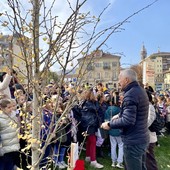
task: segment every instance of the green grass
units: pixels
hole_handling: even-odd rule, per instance
[[[170,135],[162,137],[161,136],[158,140],[160,145],[160,147],[157,146],[155,150],[156,159],[158,164],[159,170],[170,170]],[[118,170],[118,168],[115,168],[111,167],[111,157],[109,156],[108,155],[109,150],[107,149],[105,149],[104,152],[104,158],[99,158],[97,159],[99,163],[103,164],[104,166],[103,170]],[[94,170],[94,168],[90,167],[91,166],[87,163],[85,163],[85,170]],[[80,159],[84,159],[85,157],[85,152],[82,152]]]
[[[170,170],[170,135],[162,137],[161,136],[158,140],[160,145],[160,147],[156,147],[155,151],[156,159],[158,164],[159,170]]]

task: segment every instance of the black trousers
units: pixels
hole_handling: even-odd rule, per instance
[[[14,166],[16,163],[16,159],[18,158],[19,154],[19,152],[10,152],[8,153],[7,153],[0,157],[0,170],[14,170]]]

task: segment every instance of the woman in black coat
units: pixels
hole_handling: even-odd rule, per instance
[[[91,162],[91,166],[92,166],[95,168],[103,168],[103,165],[99,164],[96,160],[96,138],[95,133],[99,127],[99,122],[97,113],[98,113],[99,106],[98,102],[97,102],[92,90],[87,90],[83,92],[83,100],[81,104],[76,108],[73,109],[74,115],[75,113],[74,117],[77,118],[80,123],[79,125],[79,129],[83,132],[87,132],[86,151],[86,159],[84,159],[88,162]]]

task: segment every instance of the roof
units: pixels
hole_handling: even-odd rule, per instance
[[[154,53],[149,56],[149,57],[162,56],[170,56],[170,52],[157,52],[159,53]]]
[[[170,58],[170,52],[157,52],[159,53],[154,53],[150,55],[141,61],[139,62],[141,63],[146,60],[149,59],[154,58],[159,56],[163,57],[164,56],[169,56]]]
[[[78,59],[78,61],[85,59],[87,59],[90,58],[88,59],[95,58],[93,59],[100,58],[119,58],[120,60],[121,56],[115,55],[108,53],[103,52],[102,50],[99,50],[97,51],[92,52],[92,54],[84,56],[84,57]]]

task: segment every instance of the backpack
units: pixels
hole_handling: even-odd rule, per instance
[[[163,127],[164,129],[165,123],[165,118],[166,117],[162,116],[162,114],[158,107],[156,105],[155,108],[156,118],[150,126],[149,129],[151,132],[158,132],[162,130]]]

